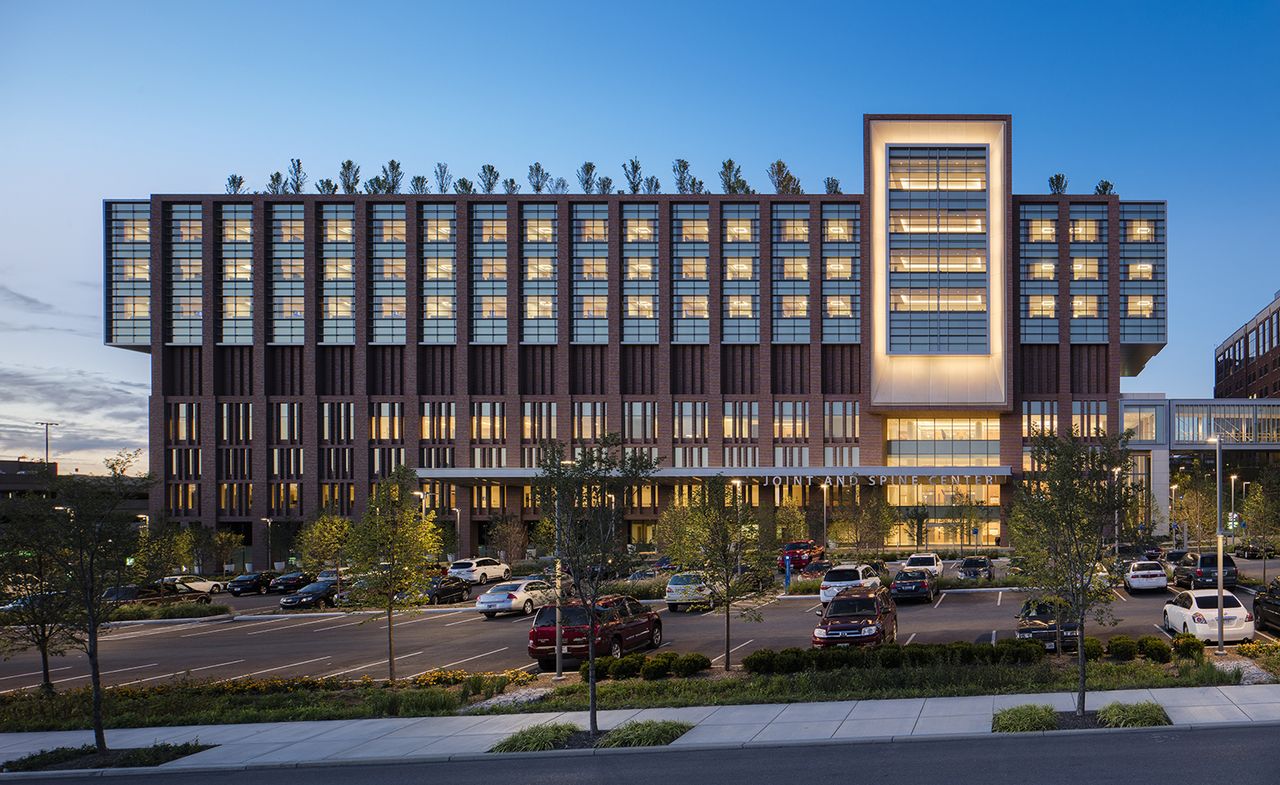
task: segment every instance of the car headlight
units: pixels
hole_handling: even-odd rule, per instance
[[[1064,630],[1062,633],[1064,637],[1069,637],[1078,636],[1079,632],[1078,630]]]
[[[828,637],[828,633],[825,628],[817,627],[813,631],[814,637],[820,638],[824,638]]]
[[[872,624],[864,627],[862,631],[862,635],[872,635],[876,633],[880,630],[880,626],[876,624]]]
[[[1033,638],[1033,633],[1029,632],[1020,632],[1022,631],[1016,633],[1016,637],[1019,639],[1028,639]]]

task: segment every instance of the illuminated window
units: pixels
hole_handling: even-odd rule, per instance
[[[404,318],[405,314],[405,296],[385,295],[375,298],[374,316],[381,318]]]
[[[708,242],[708,221],[704,219],[678,219],[673,222],[675,236],[673,241],[680,242]]]
[[[525,260],[525,280],[550,280],[554,277],[555,269],[555,260],[550,258],[529,258]]]
[[[353,218],[326,216],[323,221],[323,240],[327,243],[354,243]]]
[[[1124,240],[1127,242],[1152,242],[1156,241],[1155,225],[1154,221],[1150,220],[1136,219],[1128,219]]]
[[[552,242],[554,239],[554,221],[551,219],[527,219],[524,221],[525,227],[525,242]]]
[[[450,296],[424,296],[423,303],[424,318],[429,319],[450,319],[454,318],[454,297]]]
[[[1107,401],[1072,401],[1072,424],[1073,432],[1076,436],[1086,438],[1097,436],[1105,436],[1107,432]]]
[[[607,304],[608,300],[607,296],[597,295],[590,295],[577,298],[579,306],[577,316],[581,318],[606,318],[607,314]]]
[[[1056,220],[1050,219],[1031,219],[1027,221],[1027,242],[1056,242]]]
[[[1072,318],[1098,318],[1099,299],[1097,295],[1076,295],[1072,297]]]
[[[995,417],[957,417],[953,418],[892,418],[886,420],[886,464],[890,466],[923,466],[927,467],[950,466],[994,466],[999,464],[999,419]]]
[[[707,295],[676,295],[676,311],[679,318],[700,319],[709,319],[708,300]]]
[[[1126,315],[1130,317],[1143,318],[1149,318],[1153,315],[1154,309],[1154,298],[1150,295],[1129,295],[1127,301]]]
[[[986,293],[985,289],[967,288],[946,288],[942,289],[922,288],[897,288],[890,291],[891,310],[897,312],[986,312]]]
[[[1154,264],[1147,262],[1138,262],[1128,264],[1128,280],[1153,280]]]
[[[680,273],[679,277],[686,280],[706,280],[708,275],[707,270],[707,259],[700,257],[687,257],[676,260]]]
[[[577,276],[579,280],[605,280],[607,277],[607,259],[601,258],[582,258],[574,261],[578,267],[578,274]]]
[[[655,298],[648,295],[628,295],[624,297],[625,313],[627,317],[632,318],[651,319],[655,317]]]
[[[574,219],[574,242],[606,242],[608,238],[608,224],[607,219]]]
[[[890,272],[935,272],[958,273],[966,272],[985,273],[987,268],[985,255],[981,252],[965,249],[932,249],[896,250],[890,254]]]
[[[547,319],[554,318],[553,298],[549,295],[525,296],[525,319]]]
[[[477,269],[478,276],[480,280],[491,281],[506,281],[507,275],[506,258],[497,257],[495,258],[477,258],[473,263]]]
[[[932,233],[945,234],[982,233],[986,232],[986,211],[952,211],[940,213],[934,210],[892,210],[890,216],[890,231],[896,233]]]
[[[807,219],[780,219],[777,223],[779,231],[779,241],[784,242],[792,242],[803,243],[808,241],[809,227],[809,223]]]
[[[808,403],[801,401],[774,401],[774,438],[801,440],[808,438]]]
[[[471,437],[473,441],[502,442],[505,438],[505,427],[504,406],[503,402],[472,402],[471,407]]]
[[[445,243],[453,241],[453,220],[449,219],[427,219],[423,221],[423,236],[422,241],[429,243],[441,242]]]
[[[1054,435],[1057,431],[1057,425],[1058,405],[1056,401],[1022,401],[1022,408],[1023,419],[1022,428],[1022,434],[1024,438],[1029,438],[1039,435]]]
[[[486,319],[498,319],[506,317],[506,296],[500,296],[486,295],[477,298],[477,307],[478,309],[477,318]]]
[[[823,260],[824,266],[824,278],[827,280],[851,280],[853,277],[853,260],[848,257],[828,257]]]
[[[324,299],[324,314],[325,318],[351,318],[353,315],[353,298],[348,296],[329,296]]]
[[[1054,318],[1056,314],[1056,296],[1052,295],[1030,295],[1028,298],[1027,317],[1032,318]]]
[[[1054,280],[1056,273],[1056,263],[1051,261],[1042,261],[1029,264],[1028,269],[1028,275],[1030,280]]]
[[[801,257],[791,257],[782,260],[782,278],[785,280],[805,280],[808,276],[808,259]]]
[[[753,295],[741,294],[736,294],[727,296],[727,318],[743,318],[748,319],[755,318],[754,299]]]
[[[1141,406],[1125,405],[1123,409],[1123,430],[1128,431],[1134,431],[1133,441],[1150,442],[1156,440],[1158,411],[1160,407],[1154,406]]]
[[[507,224],[505,220],[485,219],[478,219],[473,222],[477,242],[484,243],[507,242]]]
[[[624,222],[624,234],[626,242],[651,242],[655,240],[657,232],[657,221],[653,219],[628,218]]]
[[[823,242],[854,242],[854,219],[823,219]]]
[[[451,258],[444,258],[432,257],[423,259],[423,276],[425,280],[452,280],[455,275],[455,261]]]
[[[624,260],[625,268],[625,277],[629,280],[653,280],[656,276],[656,267],[653,259],[649,258],[635,258],[629,257]]]
[[[1098,280],[1100,275],[1099,262],[1098,258],[1074,258],[1072,261],[1072,274],[1073,280]]]
[[[851,318],[853,315],[852,295],[829,295],[824,298],[824,315],[828,318]]]
[[[1072,219],[1070,227],[1070,239],[1074,242],[1098,242],[1100,234],[1099,230],[1100,226],[1100,221],[1095,219]]]
[[[808,306],[809,298],[805,295],[780,295],[780,309],[779,314],[780,318],[807,318],[808,314]]]
[[[728,219],[724,220],[724,242],[741,242],[745,243],[753,241],[753,220],[748,218],[740,218],[738,219]]]
[[[749,257],[736,257],[734,258],[726,258],[724,262],[725,266],[725,280],[751,280],[755,278],[754,269],[754,259]]]

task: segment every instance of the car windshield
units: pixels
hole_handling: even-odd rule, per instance
[[[489,589],[487,593],[505,593],[518,591],[522,589],[523,584],[519,583],[508,583],[496,585]]]
[[[1055,608],[1048,603],[1035,603],[1029,602],[1024,605],[1020,615],[1024,618],[1030,619],[1051,620],[1055,619]]]
[[[909,558],[905,565],[910,566],[930,566],[934,564],[934,560],[932,557],[922,556],[914,556]]]
[[[333,585],[331,582],[325,581],[318,581],[305,585],[300,591],[300,593],[309,594],[318,594],[327,592]]]
[[[1199,596],[1195,597],[1196,607],[1202,609],[1216,610],[1218,606],[1218,599],[1216,595]],[[1231,595],[1223,595],[1223,608],[1240,608],[1242,606],[1238,599]]]
[[[296,579],[301,577],[303,573],[297,572],[292,572],[294,573],[289,573],[279,576],[280,579]]]
[[[1135,572],[1154,571],[1163,571],[1162,566],[1154,562],[1136,562],[1131,566],[1131,570]]]
[[[928,573],[922,570],[902,570],[897,573],[894,580],[901,581],[914,581],[927,580],[929,576]]]
[[[838,616],[860,616],[876,614],[876,602],[874,598],[868,597],[858,597],[856,598],[839,598],[832,600],[827,609],[827,617]]]
[[[788,543],[784,546],[784,550],[791,551],[808,549],[810,546],[808,542],[799,541],[797,542],[792,542]]]
[[[860,580],[860,576],[859,571],[855,568],[836,568],[828,571],[823,578],[823,582],[848,582]]]
[[[694,574],[680,574],[671,577],[669,581],[669,585],[697,585],[703,582],[701,576]]]
[[[581,606],[569,606],[561,608],[561,626],[586,626],[588,622],[588,615],[586,609]],[[551,606],[544,606],[539,610],[534,622],[533,627],[555,627],[555,608]]]
[[[235,581],[245,581],[254,580],[258,578],[258,573],[250,573],[241,575],[233,579]]]
[[[473,566],[473,562],[469,561],[457,561],[459,562],[454,562],[451,566],[452,569],[457,569],[461,570],[466,569],[471,569]]]
[[[1217,555],[1202,555],[1200,558],[1200,567],[1216,568]],[[1224,568],[1233,568],[1236,566],[1231,556],[1223,554],[1223,564]]]
[[[964,568],[980,568],[986,566],[986,560],[982,558],[970,557],[964,560],[961,566]]]

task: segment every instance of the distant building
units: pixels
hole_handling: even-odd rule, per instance
[[[1265,398],[1280,397],[1280,291],[1276,297],[1266,306],[1218,346],[1215,352],[1215,398]]]
[[[42,461],[0,460],[0,498],[11,498],[19,495],[46,492],[58,473],[58,463],[47,464]]]

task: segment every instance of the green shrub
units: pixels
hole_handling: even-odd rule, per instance
[[[793,572],[793,578],[789,586],[785,592],[790,595],[816,595],[820,592],[821,579],[796,579]]]
[[[176,744],[161,743],[146,747],[125,749],[121,751],[116,759],[108,763],[96,762],[94,766],[121,767],[154,767],[208,749],[213,746],[196,742]],[[80,747],[62,747],[38,752],[4,763],[4,772],[24,772],[37,771],[83,759],[97,753],[93,744]]]
[[[887,644],[876,650],[878,664],[883,668],[901,668],[904,663],[903,647],[896,644]]]
[[[594,745],[599,748],[664,746],[671,743],[695,726],[691,724],[677,721],[650,720],[628,722],[609,732]]]
[[[992,722],[992,732],[1009,733],[1050,731],[1058,729],[1058,718],[1056,710],[1051,705],[1033,704],[1008,708],[995,712]]]
[[[903,647],[903,652],[906,665],[912,667],[917,667],[935,664],[939,659],[939,652],[936,646],[928,644]]]
[[[1109,639],[1107,646],[1107,654],[1116,661],[1125,662],[1133,660],[1136,656],[1138,652],[1138,646],[1135,640],[1129,636],[1119,635]]]
[[[597,657],[595,662],[597,682],[604,681],[610,677],[610,670],[613,664],[616,660],[612,656],[606,655]],[[579,673],[582,680],[585,682],[589,679],[589,661],[583,661],[579,667]]]
[[[1191,659],[1198,662],[1203,660],[1205,643],[1190,633],[1179,633],[1172,639],[1172,651],[1180,659]]]
[[[1096,637],[1085,636],[1083,645],[1086,659],[1092,661],[1100,660],[1103,655],[1105,647],[1102,641]]]
[[[634,678],[639,676],[644,664],[644,656],[640,654],[630,654],[616,660],[610,665],[609,672],[610,679],[623,679]]]
[[[489,751],[496,753],[526,752],[543,751],[563,748],[573,734],[580,732],[580,727],[570,723],[550,723],[530,727],[516,732],[494,745]]]
[[[809,666],[809,656],[807,650],[792,647],[784,649],[778,652],[774,662],[774,672],[780,674],[788,674],[801,672]]]
[[[1149,701],[1134,704],[1114,703],[1108,705],[1099,710],[1097,714],[1098,722],[1105,727],[1117,728],[1126,727],[1146,727],[1167,726],[1171,723],[1164,709],[1157,703]]]
[[[229,614],[233,610],[225,605],[184,602],[165,606],[145,606],[138,604],[126,604],[113,610],[111,619],[120,621],[143,620],[160,620],[198,618]]]
[[[1037,641],[1028,639],[1000,639],[993,648],[993,661],[998,663],[1019,664],[1031,664],[1039,662],[1047,655],[1043,644]]]
[[[712,664],[711,660],[703,654],[695,652],[680,655],[672,665],[672,670],[675,675],[683,677],[689,677],[711,668]]]
[[[665,598],[665,593],[668,577],[660,576],[655,578],[639,581],[628,581],[622,580],[605,582],[601,588],[601,594],[621,594],[643,600],[660,600]]]
[[[652,681],[667,678],[671,672],[671,660],[665,657],[658,656],[646,658],[641,668],[640,674],[643,679]]]
[[[1164,663],[1170,662],[1172,658],[1172,647],[1158,636],[1148,635],[1140,637],[1137,641],[1137,647],[1140,654],[1153,662]]]
[[[743,658],[742,663],[743,668],[749,673],[767,675],[775,673],[777,654],[773,649],[763,648],[755,651]]]

